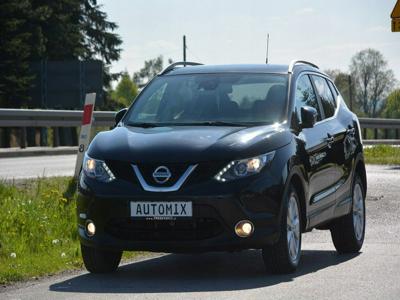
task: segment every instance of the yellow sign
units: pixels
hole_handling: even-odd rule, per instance
[[[400,32],[400,18],[393,18],[392,21],[392,32]]]
[[[397,0],[397,1],[393,10],[391,14],[392,22],[392,27],[391,25],[392,32],[400,32],[400,0]]]
[[[398,0],[391,14],[391,18],[400,18],[400,0]]]

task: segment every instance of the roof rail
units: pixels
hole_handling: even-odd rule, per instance
[[[294,68],[296,64],[306,64],[318,69],[320,68],[316,65],[310,62],[303,60],[292,60],[290,64],[288,69],[288,73],[292,73]]]
[[[177,62],[173,63],[168,66],[163,70],[159,73],[159,75],[163,75],[174,69],[175,69],[176,66],[181,66],[181,65],[185,67],[188,66],[190,66],[203,65],[203,64],[195,62]]]

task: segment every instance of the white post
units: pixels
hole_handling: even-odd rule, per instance
[[[96,96],[96,93],[89,93],[91,94],[86,94],[86,96],[83,113],[82,122],[79,139],[79,144],[76,162],[75,169],[74,178],[78,178],[82,165],[84,154],[90,142],[91,128],[93,120],[93,114]]]

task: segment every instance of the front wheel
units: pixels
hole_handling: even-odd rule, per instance
[[[262,253],[265,265],[268,271],[275,274],[280,274],[291,273],[295,271],[299,263],[301,254],[301,218],[299,198],[295,189],[291,186],[287,195],[284,200],[284,207],[280,224],[280,238],[276,244],[263,248]]]
[[[94,273],[109,273],[114,271],[117,269],[121,259],[122,251],[108,251],[86,246],[81,244],[81,249],[83,261],[86,268],[89,272]]]
[[[365,233],[365,196],[363,184],[361,179],[357,174],[353,182],[352,196],[352,208],[350,213],[334,221],[330,229],[333,242],[338,253],[358,253],[363,244]]]

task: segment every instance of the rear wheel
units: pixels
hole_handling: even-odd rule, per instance
[[[362,180],[357,174],[353,182],[352,196],[352,208],[349,214],[334,221],[330,229],[333,242],[338,253],[357,253],[361,248],[363,244],[365,233],[365,196]]]
[[[285,197],[284,202],[285,200],[280,226],[280,237],[277,243],[271,246],[265,247],[262,252],[265,265],[268,271],[275,274],[291,273],[295,271],[299,263],[301,254],[301,219],[299,198],[295,189],[291,186],[289,190],[288,196]]]
[[[94,273],[109,273],[114,271],[117,269],[121,259],[122,251],[108,251],[86,246],[81,244],[81,249],[83,261],[86,268],[89,272]]]

